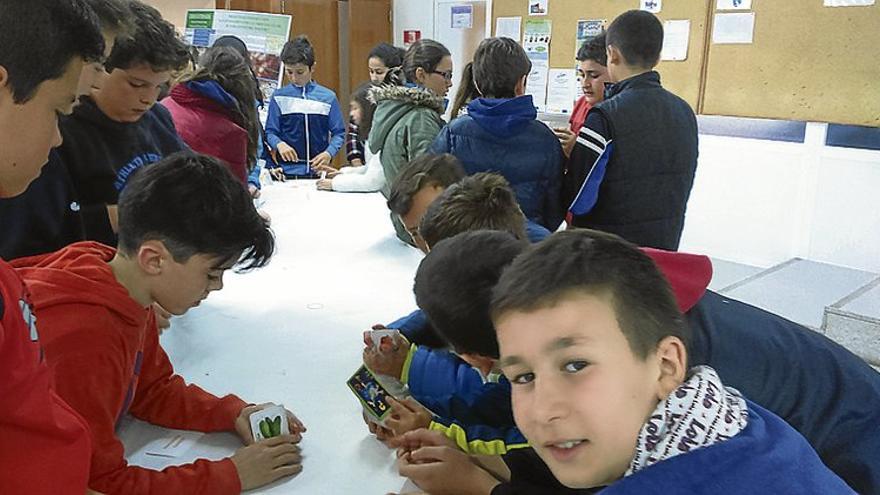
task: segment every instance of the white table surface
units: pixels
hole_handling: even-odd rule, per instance
[[[374,323],[386,323],[415,309],[411,285],[421,254],[395,238],[383,197],[378,194],[347,194],[316,191],[313,181],[288,182],[264,187],[262,208],[271,214],[277,241],[276,255],[266,268],[240,275],[227,271],[223,288],[187,314],[173,320],[171,328],[162,335],[161,342],[179,375],[215,394],[235,393],[247,402],[282,402],[306,424],[308,431],[303,438],[304,470],[299,475],[250,492],[278,494],[382,494],[399,491],[405,481],[396,472],[393,453],[368,433],[360,415],[361,407],[344,382],[361,365],[362,332]],[[148,441],[168,434],[168,430],[131,419],[124,422],[119,429],[129,463],[155,469],[190,462],[198,458],[219,459],[231,455],[242,443],[231,433],[205,435],[182,458],[170,459],[146,455],[141,449]]]

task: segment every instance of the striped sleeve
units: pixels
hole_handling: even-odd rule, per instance
[[[529,447],[527,440],[515,426],[501,427],[495,427],[487,425],[463,425],[453,420],[436,416],[429,426],[430,430],[439,432],[456,443],[459,448],[470,455],[504,455],[510,451]]]
[[[604,116],[599,111],[591,111],[578,134],[575,147],[570,158],[568,170],[565,179],[569,214],[576,216],[589,213],[595,205],[598,200],[599,191],[613,148],[610,132]]]

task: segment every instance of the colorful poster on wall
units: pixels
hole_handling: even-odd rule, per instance
[[[579,20],[577,24],[575,55],[584,42],[585,42],[601,34],[606,24],[606,19],[593,19],[591,20]]]
[[[468,29],[472,28],[473,20],[473,5],[455,5],[451,7],[451,28],[456,29]]]
[[[527,80],[526,94],[532,95],[536,107],[539,111],[543,111],[546,105],[546,98],[548,79],[550,46],[552,27],[552,22],[548,20],[526,20],[522,45],[532,63],[532,69]]]
[[[261,90],[268,100],[281,83],[282,75],[280,55],[285,42],[289,39],[292,17],[287,15],[225,10],[192,9],[187,12],[185,30],[185,37],[188,42],[202,51],[213,45],[214,41],[221,36],[230,35],[240,38],[246,45],[250,54],[252,66],[259,82]]]
[[[544,16],[548,15],[548,6],[549,0],[527,0],[528,4],[528,15],[533,16]]]
[[[662,0],[640,0],[640,10],[647,11],[656,14],[660,13],[662,9]]]

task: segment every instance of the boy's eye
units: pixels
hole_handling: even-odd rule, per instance
[[[535,375],[529,372],[530,373],[524,373],[515,375],[510,379],[511,383],[520,385],[524,385],[534,381]]]
[[[563,366],[563,370],[570,373],[576,373],[582,370],[587,367],[589,363],[585,361],[570,361]]]

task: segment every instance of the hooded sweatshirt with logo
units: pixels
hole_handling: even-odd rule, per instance
[[[461,161],[467,173],[494,172],[505,177],[516,194],[520,206],[526,218],[554,232],[564,219],[565,209],[561,197],[563,162],[563,153],[558,139],[548,127],[536,119],[537,115],[531,95],[521,97],[502,99],[477,98],[468,104],[468,113],[455,119],[442,129],[430,148],[431,154],[451,153]]]
[[[86,492],[89,470],[90,440],[86,421],[51,389],[51,373],[46,364],[30,296],[26,287],[13,268],[0,259],[0,492],[9,495],[81,495]],[[48,325],[41,321],[41,329]]]
[[[128,413],[140,419],[163,427],[208,432],[233,430],[236,418],[246,403],[231,394],[219,399],[175,375],[171,363],[159,344],[155,317],[151,308],[145,308],[130,297],[126,288],[118,283],[108,263],[115,255],[116,249],[85,241],[48,255],[16,260],[15,265],[30,291],[43,334],[46,359],[54,377],[57,393],[86,419],[90,427],[92,442],[90,488],[106,494],[238,494],[242,488],[232,460],[210,461],[206,460],[158,471],[128,465],[124,457],[124,446],[114,432],[120,418]]]

